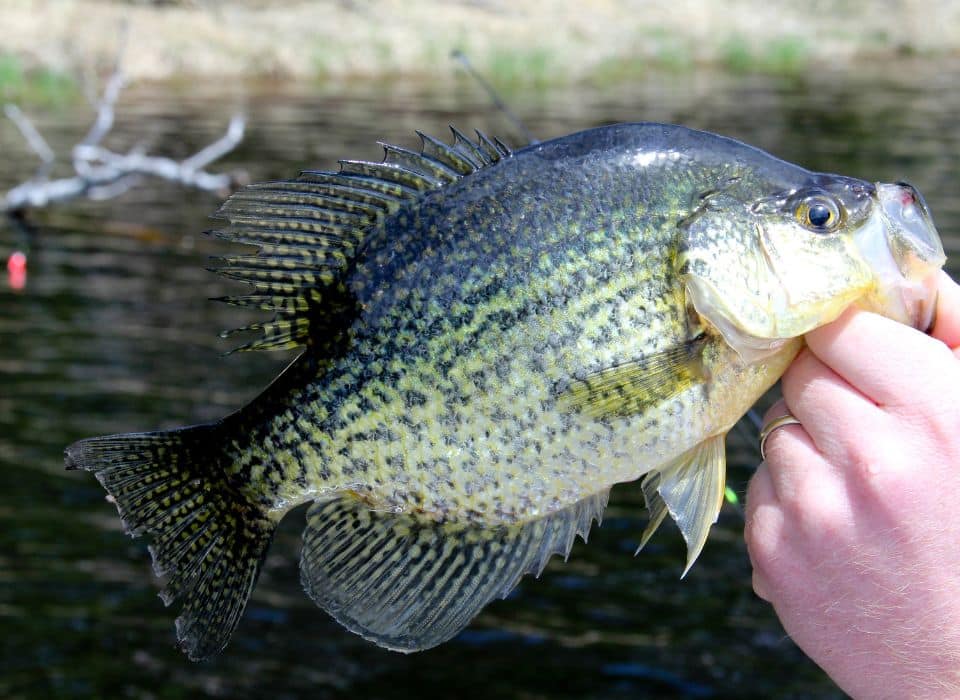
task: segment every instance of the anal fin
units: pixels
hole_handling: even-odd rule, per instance
[[[406,652],[428,649],[457,635],[483,607],[496,598],[507,596],[525,573],[539,574],[553,553],[568,554],[577,533],[585,540],[593,520],[599,521],[607,500],[606,491],[526,524],[485,526],[467,522],[441,522],[426,516],[375,511],[349,497],[314,504],[308,512],[301,563],[301,580],[310,597],[345,627],[386,648]]]
[[[725,435],[721,434],[709,438],[666,465],[648,473],[641,484],[650,516],[648,525],[642,536],[639,552],[662,522],[667,513],[674,519],[687,545],[687,559],[685,568],[681,577],[685,576],[701,552],[708,536],[710,528],[717,520],[723,501],[725,478]]]

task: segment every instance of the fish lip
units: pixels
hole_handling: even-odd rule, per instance
[[[876,183],[876,191],[882,217],[887,226],[887,244],[896,263],[905,278],[913,280],[926,276],[931,269],[939,269],[946,262],[946,256],[939,236],[922,195],[911,184],[901,181],[893,184]]]
[[[899,301],[906,320],[915,328],[923,332],[929,332],[935,321],[938,292],[938,272],[946,261],[946,256],[939,236],[922,195],[910,184],[901,181],[893,184],[875,183],[878,208],[885,233],[884,240],[891,260],[901,279],[894,284],[899,290]]]

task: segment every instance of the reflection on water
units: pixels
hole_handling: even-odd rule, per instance
[[[490,606],[465,634],[437,649],[408,657],[385,652],[342,630],[301,593],[296,566],[302,512],[284,521],[248,611],[226,653],[206,664],[192,664],[173,649],[173,615],[158,600],[144,543],[127,538],[94,478],[62,471],[62,446],[87,435],[173,426],[217,418],[253,397],[285,362],[278,355],[219,356],[228,347],[215,331],[243,324],[240,311],[205,300],[236,291],[230,283],[204,271],[208,256],[224,253],[225,244],[200,236],[216,200],[161,183],[149,183],[115,201],[77,202],[34,216],[35,233],[12,227],[0,228],[0,257],[20,249],[28,255],[27,287],[18,292],[3,284],[0,300],[0,696],[177,698],[190,696],[359,697],[840,697],[832,685],[785,637],[769,609],[752,595],[738,511],[728,506],[696,568],[680,583],[684,547],[675,530],[665,529],[640,557],[631,558],[644,524],[638,488],[621,487],[589,546],[576,545],[568,563],[555,560],[539,582],[528,578],[509,599]],[[807,166],[880,180],[910,179],[926,195],[951,254],[960,246],[960,206],[953,195],[958,176],[956,65],[940,65],[858,79],[823,73],[801,83],[782,84],[754,78],[653,76],[643,84],[512,96],[509,102],[541,139],[608,122],[642,119],[678,122],[735,136]],[[441,135],[450,123],[516,138],[471,84],[440,92],[416,86],[362,86],[349,93],[325,94],[322,86],[162,89],[142,89],[126,94],[111,145],[123,149],[144,138],[152,151],[181,157],[216,137],[236,107],[247,110],[251,127],[246,141],[221,167],[246,170],[254,180],[287,176],[302,167],[332,167],[337,157],[376,158],[378,138],[414,146],[414,128]],[[0,190],[13,184],[33,167],[31,157],[11,127],[0,127]],[[88,115],[79,110],[36,119],[56,150],[63,153],[82,133]],[[736,435],[731,443],[731,485],[742,492],[757,457],[751,442]]]

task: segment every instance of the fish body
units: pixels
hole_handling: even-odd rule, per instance
[[[276,312],[249,349],[303,346],[303,353],[259,398],[218,423],[168,432],[92,438],[67,448],[67,465],[92,470],[112,494],[131,533],[152,535],[155,569],[169,577],[163,600],[183,600],[177,638],[193,659],[221,650],[239,619],[276,524],[292,506],[310,501],[300,570],[307,593],[345,626],[386,647],[406,651],[432,647],[457,633],[488,601],[507,594],[525,572],[537,573],[600,518],[611,485],[640,479],[651,516],[643,543],[669,513],[688,542],[688,569],[702,548],[723,499],[725,433],[779,377],[802,346],[802,335],[857,304],[925,329],[931,320],[930,277],[945,257],[920,195],[907,185],[882,185],[804,170],[729,138],[663,124],[625,124],[591,130],[514,151],[481,136],[475,144],[456,132],[452,146],[425,137],[420,154],[389,145],[384,164],[342,161],[340,173],[305,172],[295,180],[251,186],[230,198],[217,215],[228,223],[221,236],[261,247],[257,254],[225,258],[222,272],[253,285],[253,294],[226,300]]]

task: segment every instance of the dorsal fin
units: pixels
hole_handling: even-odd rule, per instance
[[[431,190],[439,189],[513,154],[510,149],[497,139],[491,140],[478,131],[475,143],[451,126],[454,139],[449,145],[417,131],[422,143],[419,152],[381,142],[386,156],[381,162],[341,160],[339,172],[303,171],[296,179],[253,184],[232,195],[213,216],[229,224],[211,233],[226,240],[260,247],[255,254],[223,257],[214,271],[254,286],[251,294],[225,297],[218,299],[235,305],[274,311],[274,319],[224,333],[224,337],[240,331],[261,331],[263,336],[236,349],[287,349],[309,344],[313,333],[328,330],[333,323],[321,320],[342,311],[343,290],[339,286],[343,273],[366,238],[384,224],[385,219]]]

